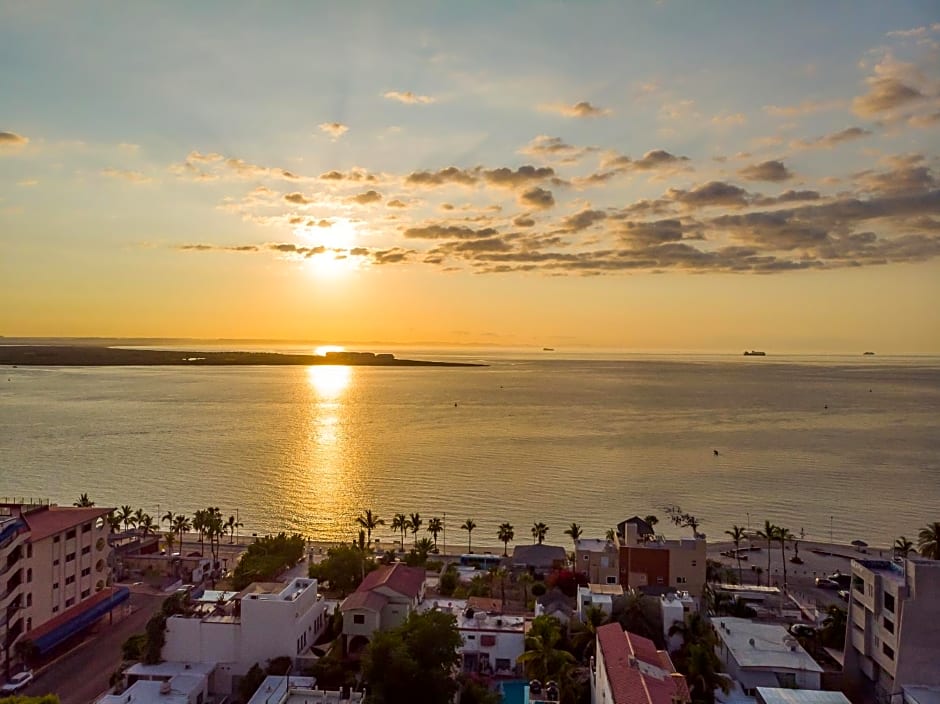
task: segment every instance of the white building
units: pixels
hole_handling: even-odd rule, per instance
[[[730,676],[740,682],[745,693],[750,696],[755,696],[757,687],[781,687],[820,690],[822,668],[782,626],[753,622],[745,618],[722,617],[712,619],[712,624],[719,638],[716,653]]]
[[[247,704],[361,704],[365,695],[361,692],[346,692],[316,689],[315,678],[286,676],[268,676],[263,682]]]
[[[409,567],[399,562],[389,566],[381,566],[369,573],[356,590],[343,601],[340,608],[343,615],[343,633],[348,651],[357,651],[364,647],[376,631],[390,630],[404,623],[412,611],[416,610],[423,600],[426,588],[426,571],[422,568]]]
[[[885,560],[852,560],[852,583],[848,608],[844,671],[847,681],[854,684],[872,683],[883,695],[890,695],[893,701],[900,701],[902,687],[917,685],[940,685],[940,598],[940,561],[909,557],[901,565]]]
[[[198,602],[193,612],[167,618],[166,641],[161,654],[165,660],[195,663],[217,663],[216,692],[231,693],[237,685],[237,680],[257,663],[263,667],[268,660],[283,656],[294,658],[306,654],[326,628],[328,616],[326,605],[317,594],[317,580],[297,578],[288,583],[255,583],[231,598]]]
[[[669,631],[673,625],[684,623],[686,616],[697,609],[697,605],[693,597],[687,592],[675,592],[662,595],[660,601],[665,642],[669,651],[676,651],[682,644],[682,637],[678,634],[670,636]]]
[[[850,700],[841,692],[833,691],[809,690],[762,687],[757,687],[756,699],[758,704],[850,704]]]
[[[601,584],[591,583],[584,587],[578,587],[577,600],[577,615],[580,621],[585,622],[585,613],[592,606],[599,608],[608,616],[612,613],[614,600],[623,595],[623,587],[618,584]]]
[[[203,704],[209,700],[210,680],[215,669],[214,665],[197,663],[165,662],[155,665],[134,665],[126,673],[128,687],[120,694],[108,694],[99,698],[95,704]]]

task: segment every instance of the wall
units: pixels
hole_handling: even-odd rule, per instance
[[[642,579],[637,579],[638,574],[644,575],[646,584],[652,587],[664,587],[671,584],[670,579],[669,551],[664,549],[635,547],[620,547],[620,583],[624,588],[642,586]]]
[[[897,624],[897,632],[899,647],[896,651],[897,663],[897,680],[905,684],[940,685],[940,588],[940,561],[924,562],[908,561],[908,574],[912,587],[908,600],[900,602],[902,611]]]

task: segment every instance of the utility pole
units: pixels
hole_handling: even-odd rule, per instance
[[[830,519],[830,544],[834,543],[833,536],[833,517],[831,514]]]

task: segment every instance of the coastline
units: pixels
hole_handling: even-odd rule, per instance
[[[399,359],[390,354],[377,354],[369,352],[331,352],[326,355],[291,354],[271,352],[154,350],[72,345],[0,345],[0,365],[29,366],[275,366],[302,366],[325,365],[393,367],[482,367],[487,365],[465,362],[451,362]]]

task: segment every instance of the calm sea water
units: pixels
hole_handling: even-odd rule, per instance
[[[813,539],[863,540],[888,545],[899,535],[913,536],[926,521],[940,520],[940,360],[933,358],[596,357],[582,360],[471,353],[490,367],[457,369],[312,367],[266,368],[3,368],[0,386],[0,496],[44,497],[67,505],[85,491],[100,505],[129,504],[152,512],[189,512],[212,504],[239,515],[247,533],[292,529],[317,539],[350,539],[356,534],[355,517],[369,507],[388,520],[396,512],[446,516],[448,545],[466,545],[465,518],[475,519],[474,545],[496,545],[496,525],[508,520],[524,542],[534,520],[550,525],[549,542],[568,543],[563,530],[573,520],[597,538],[620,519],[677,504],[701,518],[703,531],[716,540],[733,524],[758,526],[766,518]],[[376,533],[385,543],[393,538],[387,527]]]

